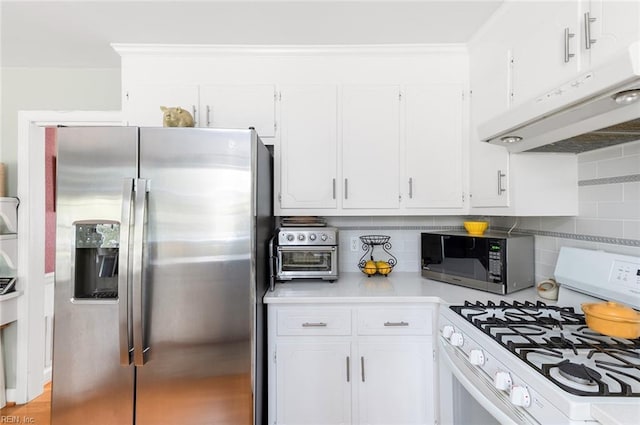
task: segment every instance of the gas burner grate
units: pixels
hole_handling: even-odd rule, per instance
[[[594,332],[586,326],[584,315],[575,311],[572,307],[561,307],[540,302],[467,302],[463,305],[449,306],[452,310],[562,389],[572,394],[583,396],[621,396],[640,397],[640,339],[629,340],[611,337]]]

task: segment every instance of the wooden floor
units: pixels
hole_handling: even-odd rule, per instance
[[[6,406],[0,410],[0,423],[12,423],[38,425],[50,425],[51,393],[51,382],[44,387],[44,393],[29,403],[22,405]]]

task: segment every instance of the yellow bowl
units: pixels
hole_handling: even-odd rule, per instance
[[[488,227],[488,222],[482,221],[466,221],[463,223],[464,227],[470,235],[482,235]]]

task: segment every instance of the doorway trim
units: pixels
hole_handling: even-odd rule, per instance
[[[46,281],[52,282],[51,275],[45,274],[45,195],[44,128],[54,126],[89,126],[93,125],[108,126],[123,125],[121,111],[18,111],[17,196],[20,203],[18,209],[18,263],[17,267],[18,289],[24,293],[18,298],[18,311],[16,351],[16,387],[13,393],[10,389],[7,395],[18,404],[27,403],[42,393],[45,379],[45,322],[44,318]]]

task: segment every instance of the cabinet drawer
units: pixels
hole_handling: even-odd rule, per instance
[[[364,308],[358,309],[357,316],[357,333],[360,335],[430,335],[432,332],[432,310],[427,308],[400,308],[394,308],[374,309]]]
[[[277,335],[351,335],[351,310],[346,308],[298,308],[294,309],[282,309],[277,311]]]

